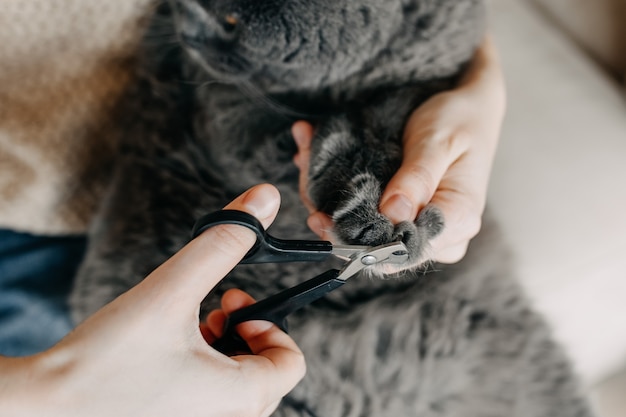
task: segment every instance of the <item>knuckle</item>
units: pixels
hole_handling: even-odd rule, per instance
[[[422,192],[430,198],[435,192],[438,185],[432,172],[428,169],[422,166],[418,165],[412,165],[408,167],[406,172],[410,180],[411,187],[414,189],[421,189]]]
[[[456,160],[468,149],[470,144],[472,141],[472,133],[466,128],[461,126],[457,128],[452,132],[446,135],[442,135],[439,141],[439,145],[445,154],[452,160]]]
[[[449,141],[451,145],[456,147],[461,146],[466,149],[468,143],[469,144],[472,140],[473,134],[467,127],[462,126],[457,128],[451,136]]]
[[[430,141],[432,146],[443,154],[459,148],[459,147],[466,148],[473,138],[472,129],[466,124],[457,122],[452,124],[442,125],[437,126],[430,134]]]

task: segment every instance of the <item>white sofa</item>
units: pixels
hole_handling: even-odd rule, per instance
[[[559,340],[565,345],[585,382],[591,386],[626,365],[626,107],[622,85],[614,79],[559,27],[543,10],[523,0],[493,0],[491,4],[491,30],[499,48],[508,88],[508,111],[490,185],[489,203],[495,212],[513,249],[519,274],[536,305],[549,319]],[[565,1],[542,1],[548,4],[562,5]],[[626,35],[622,49],[626,63]],[[572,8],[581,2],[569,1]]]

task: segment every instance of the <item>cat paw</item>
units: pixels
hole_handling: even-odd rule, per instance
[[[394,230],[393,241],[402,241],[405,245],[409,254],[409,258],[405,264],[400,265],[400,270],[418,267],[431,259],[429,251],[430,247],[429,243],[432,239],[440,234],[444,227],[444,219],[440,210],[433,206],[426,206],[418,215],[417,219],[413,222],[402,222],[395,226]]]
[[[429,260],[429,241],[441,233],[444,227],[444,220],[441,211],[433,206],[428,206],[421,210],[415,222],[403,222],[395,225],[385,216],[378,211],[378,205],[380,194],[380,183],[373,177],[366,178],[361,177],[358,182],[358,186],[352,188],[343,195],[344,199],[337,207],[332,216],[334,223],[334,233],[341,242],[346,244],[376,246],[401,240],[407,248],[409,255],[407,261],[401,264],[385,265],[372,268],[376,272],[387,274],[415,268],[423,264]]]

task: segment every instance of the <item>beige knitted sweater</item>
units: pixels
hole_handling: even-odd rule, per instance
[[[129,80],[131,58],[140,32],[141,22],[151,6],[152,0],[3,0],[0,9],[0,226],[43,234],[82,233],[93,213],[107,177],[110,160],[115,148],[109,117],[111,107]]]

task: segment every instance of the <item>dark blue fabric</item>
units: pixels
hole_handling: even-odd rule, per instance
[[[4,229],[0,229],[0,354],[7,356],[22,356],[36,353],[51,347],[72,329],[67,305],[67,297],[77,268],[84,254],[86,243],[85,237],[58,237],[36,236]]]

